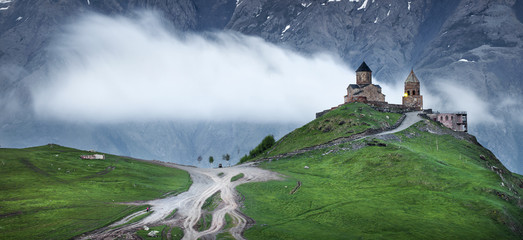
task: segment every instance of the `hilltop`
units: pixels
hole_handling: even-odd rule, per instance
[[[0,219],[1,239],[69,239],[81,234],[106,226],[132,213],[145,209],[145,205],[124,205],[119,203],[125,202],[149,200],[176,194],[187,191],[191,183],[188,173],[178,169],[160,166],[150,162],[111,155],[105,155],[105,159],[81,159],[79,156],[94,153],[50,144],[44,146],[22,149],[0,149]]]
[[[389,239],[515,239],[523,237],[523,203],[519,192],[523,186],[523,176],[509,172],[490,151],[479,144],[474,136],[461,132],[455,132],[434,121],[417,117],[415,113],[402,114],[379,112],[363,103],[349,103],[339,107],[288,134],[277,142],[264,145],[264,152],[245,158],[248,163],[228,168],[203,169],[166,163],[143,161],[105,154],[105,159],[79,159],[83,155],[100,154],[53,145],[22,149],[0,149],[0,194],[0,226],[3,232],[1,238],[12,239],[46,238],[59,239],[78,237],[82,239],[131,238],[145,238],[151,231],[158,231],[163,239],[179,238],[254,239],[348,239],[368,238]],[[166,168],[156,164],[178,168]],[[144,211],[149,206],[152,212]]]
[[[452,131],[437,122],[422,120],[405,130],[397,133],[384,135],[371,135],[365,138],[334,144],[326,144],[340,138],[350,138],[356,134],[377,132],[390,126],[398,119],[398,115],[379,112],[360,104],[349,104],[336,109],[290,133],[277,142],[273,147],[250,161],[259,161],[260,167],[283,174],[287,180],[244,184],[237,189],[245,198],[243,212],[257,222],[244,234],[247,239],[354,239],[362,238],[397,239],[515,239],[523,237],[523,203],[519,192],[523,185],[523,176],[509,172],[492,153],[477,142],[475,137],[466,133]],[[284,155],[300,149],[306,149],[298,154]]]

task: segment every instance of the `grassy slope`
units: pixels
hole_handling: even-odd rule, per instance
[[[121,157],[106,155],[106,160],[83,160],[78,157],[88,152],[52,145],[23,149],[0,149],[0,239],[67,239],[85,232],[99,228],[141,208],[122,205],[114,203],[158,198],[169,192],[175,193],[187,190],[190,184],[190,178],[187,172],[176,169],[164,167],[145,162],[133,160]]]
[[[396,134],[397,138],[385,141],[386,147],[372,146],[360,147],[373,140],[367,139],[268,163],[264,162],[260,166],[289,176],[286,180],[241,185],[237,188],[246,198],[244,212],[256,220],[256,224],[244,233],[248,239],[514,239],[522,238],[523,211],[517,205],[518,196],[502,185],[500,177],[486,166],[494,165],[504,169],[492,153],[472,141],[459,140],[450,135],[438,135],[418,130],[428,126],[439,130],[438,124],[422,122],[404,131]],[[518,191],[523,177],[505,171],[506,184]],[[297,181],[301,181],[302,185],[294,195],[288,194],[296,185]],[[497,195],[508,196],[508,201]],[[519,229],[519,234],[509,229]],[[481,160],[480,155],[484,155],[486,160]],[[304,169],[305,164],[311,169]]]
[[[391,126],[395,124],[402,114],[377,112],[367,105],[359,103],[353,103],[351,104],[346,104],[299,128],[285,136],[276,143],[274,148],[270,150],[268,154],[260,156],[274,156],[283,153],[291,152],[300,149],[328,142],[341,137],[347,137],[364,131],[370,129],[378,129]]]

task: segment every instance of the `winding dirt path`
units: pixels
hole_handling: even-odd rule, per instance
[[[282,179],[277,173],[272,172],[255,167],[250,164],[245,164],[227,168],[205,169],[178,165],[170,163],[162,163],[162,165],[178,168],[189,172],[192,179],[193,183],[188,191],[175,196],[143,202],[126,203],[132,205],[151,205],[152,214],[137,222],[125,225],[129,221],[135,217],[145,213],[145,211],[140,211],[130,215],[119,221],[114,223],[107,227],[97,230],[86,236],[83,236],[79,239],[111,239],[129,234],[144,226],[162,225],[181,226],[184,231],[184,239],[196,239],[208,235],[213,235],[219,232],[225,225],[225,215],[228,214],[233,218],[237,225],[230,229],[230,233],[237,239],[243,239],[242,233],[246,226],[248,219],[239,211],[238,200],[239,196],[235,189],[238,185],[249,182],[255,182]],[[221,191],[222,202],[214,212],[211,225],[207,230],[200,232],[193,228],[201,217],[202,207],[206,199],[210,197],[218,191]],[[241,173],[245,176],[237,181],[231,182],[231,178]],[[175,209],[177,210],[175,219],[166,219]]]
[[[109,226],[92,232],[88,235],[82,236],[78,239],[111,239],[120,238],[133,239],[132,233],[145,226],[163,225],[180,226],[184,231],[184,239],[192,240],[207,236],[213,237],[225,226],[225,215],[229,214],[237,225],[229,230],[235,239],[244,239],[242,235],[249,219],[239,211],[239,196],[235,189],[238,185],[249,182],[256,182],[282,179],[277,173],[255,167],[250,163],[226,168],[206,169],[161,162],[155,162],[165,166],[178,168],[187,171],[191,176],[193,183],[187,192],[174,196],[144,202],[124,203],[131,205],[151,205],[152,213],[138,222],[126,224],[135,217],[146,213],[145,210],[134,213]],[[200,232],[194,229],[202,214],[202,207],[206,199],[220,190],[222,202],[213,213],[211,226],[206,230]],[[352,141],[366,137],[390,134],[401,131],[422,120],[418,115],[419,111],[406,114],[405,120],[395,129],[354,139]],[[244,173],[244,177],[231,183],[231,177]],[[178,210],[174,218],[167,218],[174,210]]]
[[[417,115],[423,112],[409,112],[404,114],[406,115],[405,119],[402,122],[397,128],[387,131],[376,134],[370,136],[377,136],[395,133],[406,129],[416,123],[424,119]]]

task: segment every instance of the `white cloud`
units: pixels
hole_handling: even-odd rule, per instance
[[[52,64],[48,81],[32,88],[35,112],[41,117],[60,120],[94,122],[117,122],[171,120],[231,120],[273,122],[306,122],[314,118],[315,113],[342,103],[347,85],[355,82],[355,73],[335,57],[324,54],[305,56],[266,42],[262,39],[229,32],[217,32],[201,34],[169,31],[153,13],[147,12],[137,18],[113,17],[91,14],[68,26],[62,35],[56,38],[50,50],[59,60],[59,64]],[[421,91],[424,96],[424,107],[444,112],[468,111],[470,124],[499,123],[486,102],[471,89],[455,87],[452,81],[437,80],[432,89],[425,89],[423,82]],[[404,78],[390,83],[373,82],[381,85],[389,103],[401,104]],[[507,101],[506,106],[515,105]]]
[[[424,105],[428,108],[432,108],[441,112],[447,112],[466,111],[468,114],[468,119],[469,125],[486,124],[501,123],[500,119],[496,118],[487,99],[482,98],[472,89],[462,86],[456,85],[457,81],[443,80],[435,80],[434,88],[424,96]]]
[[[32,89],[35,111],[40,117],[63,120],[95,122],[116,122],[162,120],[235,120],[280,122],[284,121],[305,122],[314,118],[314,113],[331,107],[343,102],[346,86],[353,81],[354,72],[346,67],[340,59],[323,54],[307,57],[266,42],[261,39],[230,32],[218,32],[202,34],[190,33],[174,33],[168,30],[153,13],[146,13],[135,19],[120,17],[115,18],[91,14],[68,26],[63,34],[55,40],[51,50],[61,62],[51,66],[49,81]]]
[[[468,115],[469,124],[473,126],[477,124],[497,124],[501,123],[500,118],[497,118],[495,112],[488,100],[480,97],[475,91],[464,86],[456,86],[456,81],[438,79],[431,81],[435,83],[430,86],[426,86],[421,78],[421,94],[423,95],[424,109],[432,109],[441,112],[457,112],[466,111]],[[391,83],[379,83],[383,90],[386,95],[386,99],[389,103],[402,104],[402,97],[404,90],[404,79],[399,79]],[[514,101],[506,101],[501,104],[503,106],[513,106]]]

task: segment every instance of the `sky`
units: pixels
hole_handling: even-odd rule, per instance
[[[313,119],[316,113],[342,103],[348,84],[355,83],[355,72],[334,55],[319,53],[306,56],[267,42],[260,38],[227,31],[199,33],[184,33],[172,31],[154,12],[144,12],[134,18],[106,16],[91,13],[85,15],[66,27],[63,33],[54,38],[49,51],[56,61],[50,63],[50,70],[46,81],[32,87],[34,110],[40,118],[80,122],[111,123],[135,121],[178,120],[246,121],[265,122],[307,122]],[[439,90],[424,89],[423,82],[421,92],[424,97],[425,108],[432,108],[444,111],[469,111],[469,116],[482,115],[481,119],[469,117],[475,123],[496,123],[496,119],[490,112],[489,106],[472,90],[465,88],[449,88],[451,81],[440,80],[437,85]],[[403,93],[403,79],[385,83],[374,78],[373,83],[381,85],[387,101],[391,103],[400,104]]]

